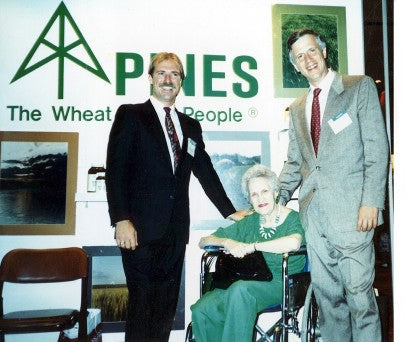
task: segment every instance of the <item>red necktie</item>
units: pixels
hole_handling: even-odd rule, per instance
[[[314,148],[315,153],[316,157],[318,153],[318,146],[320,135],[320,108],[319,99],[318,97],[321,91],[321,89],[319,88],[315,88],[314,91],[313,95],[314,95],[312,104],[311,121],[311,136]]]
[[[179,140],[172,120],[170,114],[171,108],[167,107],[164,107],[164,111],[166,112],[165,120],[165,124],[166,128],[170,141],[174,157],[174,170],[176,170],[181,154],[181,150]]]

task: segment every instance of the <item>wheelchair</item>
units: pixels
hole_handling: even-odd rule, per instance
[[[317,342],[322,341],[319,330],[318,321],[318,308],[310,281],[310,275],[308,267],[308,259],[302,272],[288,275],[288,258],[295,255],[307,255],[306,247],[302,246],[299,250],[283,254],[282,268],[283,280],[283,291],[281,303],[270,306],[259,312],[253,330],[253,342],[288,342],[289,333],[300,337],[302,342]],[[224,251],[217,246],[212,246],[206,248],[201,258],[200,287],[200,298],[208,291],[211,290],[211,281],[213,273],[216,272],[215,266],[217,256]],[[260,315],[271,312],[281,312],[281,317],[267,330],[262,329],[258,323]],[[192,329],[192,322],[187,326],[185,342],[195,342]],[[302,307],[303,309],[302,323],[300,329],[298,316]]]

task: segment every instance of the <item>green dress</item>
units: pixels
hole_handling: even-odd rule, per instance
[[[196,342],[252,342],[253,328],[258,312],[271,305],[282,302],[282,254],[263,252],[266,262],[273,274],[272,282],[254,281],[237,281],[227,289],[215,289],[206,293],[191,307],[192,313],[192,327]],[[268,237],[260,234],[259,214],[255,213],[225,228],[219,228],[213,235],[222,238],[228,238],[247,243],[268,241],[296,233],[302,236],[301,245],[305,244],[304,232],[297,212],[291,211],[282,224],[278,225],[273,235]],[[294,256],[289,258],[289,274],[298,273],[303,269],[305,262],[305,256]]]

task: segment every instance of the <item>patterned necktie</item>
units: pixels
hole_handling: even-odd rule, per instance
[[[318,88],[314,88],[314,95],[312,104],[311,121],[311,135],[315,153],[316,157],[318,154],[318,146],[320,135],[320,108],[319,99],[318,97],[322,89]]]
[[[166,128],[170,141],[174,157],[174,171],[176,170],[181,154],[181,150],[179,140],[172,120],[170,114],[171,108],[167,107],[164,107],[164,111],[166,112],[165,120],[165,124]]]

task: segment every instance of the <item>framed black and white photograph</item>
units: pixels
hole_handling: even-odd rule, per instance
[[[37,132],[0,132],[0,235],[63,235],[75,233],[75,205],[74,198],[76,190],[77,172],[78,133]]]
[[[271,166],[270,157],[270,141],[268,132],[259,132],[213,131],[203,132],[203,137],[205,144],[205,148],[210,157],[215,169],[226,192],[235,207],[239,209],[247,209],[251,206],[243,196],[241,190],[241,178],[247,169],[256,164],[263,164],[267,166]],[[230,225],[231,221],[223,218],[204,193],[199,183],[196,179],[192,179],[190,188],[191,206],[191,227],[194,229],[213,229],[223,226]]]

